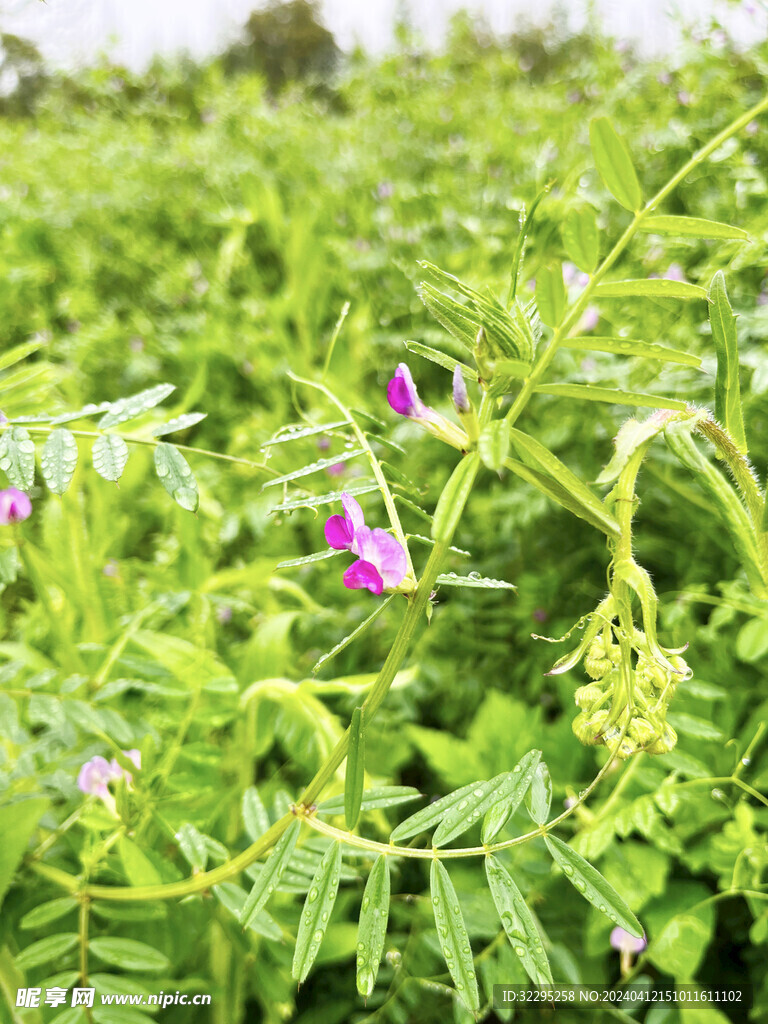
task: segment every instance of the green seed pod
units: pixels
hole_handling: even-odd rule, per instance
[[[580,687],[575,691],[574,699],[577,706],[585,710],[589,710],[600,700],[603,695],[603,691],[601,687],[594,683]]]
[[[648,753],[655,754],[662,754],[670,752],[675,746],[677,742],[677,735],[674,729],[665,723],[662,735],[655,740],[651,745],[646,748]]]
[[[651,725],[647,720],[639,717],[636,717],[631,720],[628,731],[629,736],[634,740],[642,747],[646,747],[658,737],[658,730]]]

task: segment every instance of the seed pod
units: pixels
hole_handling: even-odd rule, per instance
[[[589,686],[580,686],[573,697],[577,707],[582,708],[587,711],[597,703],[603,695],[602,688],[595,683],[589,683]]]

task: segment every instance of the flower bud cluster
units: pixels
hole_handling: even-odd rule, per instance
[[[671,655],[665,666],[643,651],[637,651],[636,667],[623,670],[630,683],[630,694],[622,683],[621,646],[602,636],[593,640],[587,649],[583,664],[592,681],[576,689],[575,702],[580,711],[572,723],[573,732],[582,743],[593,745],[604,744],[617,758],[626,759],[641,749],[653,755],[670,752],[678,742],[675,731],[666,721],[666,713],[679,681],[691,677],[690,668],[681,656]]]

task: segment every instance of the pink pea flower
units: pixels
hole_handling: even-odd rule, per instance
[[[26,520],[31,514],[32,509],[31,502],[27,494],[13,487],[0,491],[0,525],[8,525]]]
[[[81,766],[78,776],[77,784],[82,792],[99,797],[114,810],[114,799],[108,789],[109,783],[124,778],[128,784],[132,781],[132,775],[121,767],[115,758],[109,761],[100,756],[95,756]],[[137,770],[141,769],[141,753],[136,749],[122,752],[134,764]]]
[[[453,400],[457,413],[467,413],[471,410],[471,406],[465,381],[460,367],[457,365],[454,371],[452,393]]]
[[[575,284],[582,288],[588,284],[589,280],[589,275],[579,270],[576,265],[569,261],[565,261],[562,267],[563,277],[566,287]]]
[[[365,525],[363,512],[359,504],[352,496],[345,492],[341,497],[344,515],[333,515],[326,521],[325,534],[328,544],[337,550],[348,550],[358,556],[358,560],[349,567],[342,578],[347,589],[367,589],[378,595],[385,589],[393,589],[399,586],[407,573],[407,557],[402,545],[392,536],[381,528],[372,529]]]
[[[667,269],[664,275],[664,279],[681,282],[685,282],[687,279],[684,271],[680,264],[673,262]]]
[[[343,476],[347,468],[346,463],[340,462],[332,465],[326,468],[327,475],[334,477]]]
[[[645,937],[637,937],[632,935],[620,926],[616,926],[612,931],[610,935],[610,945],[619,952],[626,954],[640,954],[647,946],[647,941]]]
[[[116,780],[123,776],[128,784],[132,782],[132,774],[121,767],[116,759],[113,758],[110,763]],[[122,751],[123,755],[131,761],[137,770],[141,770],[141,754],[139,750],[135,748],[127,751]]]
[[[583,332],[590,332],[596,328],[600,320],[600,314],[598,309],[593,306],[588,306],[584,311],[577,327],[577,330]]]

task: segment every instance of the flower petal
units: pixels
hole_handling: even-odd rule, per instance
[[[353,535],[365,525],[364,514],[362,508],[355,498],[346,492],[342,492],[341,499],[346,518],[351,525]]]
[[[374,594],[381,594],[384,586],[383,580],[376,567],[369,562],[359,559],[350,566],[344,574],[343,579],[344,585],[349,589],[361,589],[366,588]]]
[[[367,528],[357,536],[360,558],[375,566],[386,588],[390,589],[399,585],[407,572],[407,560],[405,552],[399,542],[391,535],[384,530],[379,528],[372,530]]]
[[[349,550],[352,545],[354,537],[354,533],[349,522],[346,517],[337,514],[332,516],[326,521],[325,528],[325,537],[328,544],[333,548],[339,550]]]

